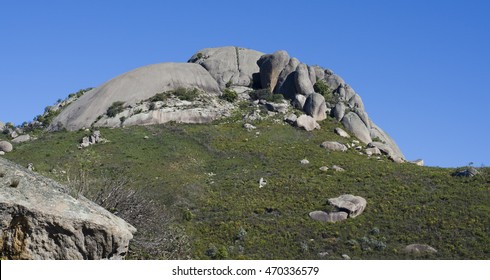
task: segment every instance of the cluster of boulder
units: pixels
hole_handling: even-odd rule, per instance
[[[63,128],[70,130],[77,130],[83,127],[99,126],[116,127],[123,121],[125,125],[138,125],[155,124],[173,121],[188,123],[205,123],[228,115],[233,108],[228,102],[223,102],[219,98],[227,88],[243,92],[260,89],[267,90],[274,94],[280,94],[305,114],[297,116],[289,115],[287,121],[306,130],[320,129],[318,122],[330,115],[342,123],[346,130],[366,144],[377,142],[385,145],[394,159],[404,159],[403,154],[392,139],[369,119],[360,96],[339,76],[332,71],[318,66],[310,66],[289,55],[286,51],[279,51],[269,54],[244,48],[231,47],[208,48],[198,51],[185,63],[162,63],[141,67],[121,75],[86,93],[66,107],[52,122],[49,129],[56,130]],[[211,102],[195,103],[183,107],[173,104],[166,104],[149,109],[149,104],[144,102],[159,93],[177,89],[178,88],[193,88],[203,93]],[[123,102],[124,110],[114,116],[107,116],[107,110],[115,102]],[[269,111],[287,113],[287,106],[277,103],[269,102],[265,104]],[[318,81],[328,87],[332,98],[327,100],[320,92],[315,92],[315,85]]]
[[[331,212],[317,211],[310,212],[309,215],[313,220],[324,222],[336,222],[344,220],[348,218],[354,218],[358,216],[363,212],[366,207],[367,203],[365,199],[359,196],[355,196],[350,194],[345,194],[338,197],[328,199],[329,204],[335,207],[336,211]]]
[[[82,149],[101,142],[105,142],[106,141],[105,139],[101,137],[101,134],[99,130],[95,130],[91,135],[83,137],[78,147],[80,149]]]
[[[0,256],[11,259],[123,259],[128,251],[129,242],[136,231],[133,226],[82,196],[75,198],[70,195],[66,187],[50,179],[46,178],[0,157]]]
[[[12,143],[21,143],[26,142],[31,140],[31,139],[30,135],[25,133],[24,129],[21,127],[15,127],[11,124],[7,123],[7,125],[2,122],[0,122],[0,132],[10,138]]]

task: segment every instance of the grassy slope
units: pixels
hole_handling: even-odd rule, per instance
[[[76,177],[81,169],[93,177],[133,178],[133,183],[127,187],[143,189],[147,195],[177,210],[179,220],[192,240],[194,258],[302,259],[338,259],[345,253],[354,259],[398,259],[403,258],[490,259],[490,172],[488,168],[482,170],[482,175],[471,178],[455,178],[450,175],[455,170],[393,163],[385,159],[380,161],[354,152],[329,152],[319,147],[320,143],[326,140],[346,141],[332,132],[337,123],[331,119],[323,121],[321,130],[313,132],[302,131],[271,119],[254,123],[258,130],[249,132],[242,128],[243,122],[236,117],[207,125],[166,125],[117,129],[101,129],[102,136],[110,141],[82,150],[75,148],[85,132],[61,132],[41,135],[39,140],[19,145],[6,157],[24,165],[33,163],[38,172],[62,181],[69,177]],[[364,213],[356,218],[333,224],[320,223],[309,219],[308,212],[315,210],[329,210],[325,200],[348,192],[366,198],[369,204]],[[439,250],[434,256],[408,256],[401,252],[409,243],[425,243]],[[320,171],[319,166],[341,165],[347,172]],[[262,176],[269,183],[263,188],[258,188],[258,181]],[[304,157],[311,162],[307,166],[299,163]],[[319,252],[328,252],[326,257],[319,257]]]

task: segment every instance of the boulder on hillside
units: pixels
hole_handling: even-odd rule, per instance
[[[312,117],[317,121],[320,121],[326,119],[326,112],[327,108],[325,103],[325,99],[322,94],[315,93],[313,93],[308,95],[304,104],[303,108],[304,112]]]
[[[242,86],[251,87],[259,82],[259,74],[260,70],[257,64],[257,62],[264,53],[249,49],[229,46],[229,47],[208,48],[200,50],[189,59],[189,62],[196,63],[204,67],[217,82],[221,89],[232,86]]]
[[[437,253],[437,250],[430,246],[425,244],[410,244],[404,248],[404,252],[412,254],[421,254],[425,253],[432,254]]]
[[[371,121],[370,137],[373,139],[379,138],[382,142],[386,144],[390,147],[392,151],[394,156],[401,158],[405,158],[401,150],[392,138],[385,132],[374,123]]]
[[[326,222],[332,222],[332,223],[344,220],[348,218],[348,214],[345,212],[333,212],[329,213],[322,211],[314,211],[309,213],[310,218],[317,221]]]
[[[123,102],[124,106],[133,106],[140,101],[149,99],[159,93],[180,88],[190,89],[194,88],[216,96],[221,94],[218,84],[214,78],[202,66],[192,63],[160,63],[141,67],[121,75],[88,92],[72,103],[55,118],[49,128],[49,130],[58,130],[64,128],[71,131],[79,129],[83,127],[89,127],[96,121],[99,116],[106,114],[108,108],[116,102]]]
[[[26,142],[31,140],[31,137],[27,134],[23,135],[18,136],[10,141],[12,141],[12,143],[21,143]]]
[[[332,151],[340,151],[344,152],[347,151],[347,147],[345,145],[335,141],[326,141],[320,144],[321,147]]]
[[[295,73],[295,80],[296,90],[297,94],[306,95],[308,95],[314,92],[313,84],[311,83],[307,65],[302,63],[298,65],[298,66]]]
[[[331,111],[331,116],[335,118],[337,121],[341,121],[345,114],[346,107],[344,103],[342,102],[338,102]]]
[[[280,74],[289,62],[290,58],[286,51],[277,51],[272,54],[267,54],[262,56],[257,62],[260,69],[260,79],[262,88],[268,89],[273,93],[275,88]]]
[[[296,109],[301,110],[303,110],[306,102],[306,96],[298,94],[296,94],[294,99],[293,101],[293,105]]]
[[[136,230],[128,223],[99,206],[81,196],[76,199],[69,195],[65,187],[52,180],[34,173],[22,167],[0,158],[0,168],[3,174],[0,178],[0,245],[1,255],[9,259],[61,260],[68,259],[123,259],[128,250],[128,244]]]
[[[4,123],[0,121],[0,133],[4,131],[3,130],[5,129],[5,124]]]
[[[10,142],[6,141],[0,141],[0,151],[2,151],[6,153],[11,152],[13,150],[13,146]]]
[[[343,117],[342,122],[345,128],[349,131],[360,140],[366,144],[372,142],[369,130],[361,119],[357,114],[353,112],[349,112]]]
[[[290,124],[295,124],[297,120],[297,116],[293,113],[289,113],[291,114],[287,114],[284,118],[284,121]]]
[[[334,132],[340,136],[346,138],[350,138],[350,136],[347,132],[342,129],[337,127],[337,128],[334,129]]]
[[[296,121],[296,125],[297,127],[305,129],[307,131],[312,131],[315,129],[320,129],[320,125],[310,116],[304,114],[300,116],[299,116]]]
[[[480,172],[474,167],[470,166],[456,171],[453,174],[453,176],[460,177],[473,177],[479,174]]]
[[[338,211],[344,211],[348,213],[349,217],[353,218],[359,216],[364,210],[367,204],[366,200],[363,198],[359,196],[355,196],[350,194],[345,194],[336,198],[332,198],[328,199],[328,203],[334,206],[340,210]]]
[[[284,68],[279,75],[276,86],[275,85],[274,93],[278,93],[282,94],[285,98],[289,99],[293,99],[297,93],[296,82],[296,70],[300,62],[295,58],[290,58],[289,62]]]

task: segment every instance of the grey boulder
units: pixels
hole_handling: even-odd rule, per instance
[[[262,56],[257,62],[260,69],[260,79],[262,88],[268,88],[272,93],[276,86],[278,79],[279,75],[285,67],[289,62],[290,58],[287,52],[280,50],[282,51],[277,51],[272,54],[267,54]]]
[[[31,140],[31,137],[27,134],[23,135],[18,136],[10,141],[12,141],[12,143],[21,143],[26,142]]]
[[[341,121],[345,114],[346,107],[344,103],[340,102],[334,106],[334,107],[331,112],[331,114],[337,121]]]
[[[6,153],[11,152],[13,150],[13,146],[10,142],[6,141],[0,141],[0,151],[2,151]]]
[[[322,95],[317,93],[312,93],[314,94],[309,94],[307,97],[303,108],[304,112],[312,117],[317,121],[320,121],[326,119],[326,112],[327,108],[325,103],[325,99]]]
[[[404,248],[404,252],[412,254],[421,254],[425,253],[432,254],[437,253],[437,250],[434,248],[428,245],[424,244],[410,244]]]
[[[81,196],[76,199],[69,195],[65,187],[52,180],[36,174],[22,167],[0,158],[0,167],[4,174],[0,179],[0,233],[1,255],[11,259],[61,260],[70,259],[123,259],[128,250],[128,244],[136,231],[133,226],[99,206]]]
[[[348,218],[348,214],[345,212],[333,212],[329,213],[322,211],[314,211],[309,213],[310,218],[317,221],[326,222],[332,222],[332,223],[344,220]]]
[[[371,139],[369,130],[361,119],[357,114],[353,112],[348,112],[342,119],[342,123],[344,127],[365,144],[372,142],[372,139]]]
[[[359,196],[355,196],[350,194],[345,194],[336,198],[332,198],[328,199],[328,203],[334,206],[341,211],[346,211],[349,215],[349,217],[353,218],[359,216],[364,210],[367,204],[366,200],[363,198]]]
[[[291,114],[287,114],[284,118],[284,121],[290,124],[295,124],[297,120],[297,116],[293,113],[289,113]]]
[[[381,139],[381,141],[385,143],[390,147],[392,151],[394,156],[401,158],[405,158],[401,150],[392,138],[384,131],[371,121],[371,124],[370,135],[372,139],[377,138]]]
[[[342,129],[337,127],[337,128],[334,129],[334,132],[340,136],[346,138],[350,138],[350,136],[347,132]]]
[[[345,145],[335,141],[326,141],[320,144],[321,147],[332,151],[340,151],[344,152],[347,151],[347,147]]]
[[[310,79],[310,77],[307,65],[302,63],[300,64],[299,64],[296,70],[295,79],[296,90],[298,94],[306,95],[310,94],[314,92],[313,85]]]
[[[306,96],[298,94],[294,96],[296,97],[295,98],[293,102],[293,106],[297,109],[299,110],[303,110],[304,106],[306,102]]]
[[[296,121],[296,125],[297,127],[305,129],[307,131],[312,131],[315,129],[320,129],[320,125],[310,116],[304,114],[300,116],[299,116]]]
[[[254,83],[254,76],[258,81],[259,70],[260,72],[257,62],[264,53],[249,49],[230,46],[229,47],[209,48],[200,50],[189,59],[189,62],[197,63],[205,68],[217,82],[220,88],[223,89],[227,86],[242,86],[251,87]]]
[[[326,76],[326,82],[330,89],[333,91],[337,90],[337,89],[340,85],[345,84],[344,80],[339,76],[335,74],[331,74]],[[327,71],[326,74],[328,73]]]
[[[285,98],[292,99],[297,94],[296,85],[296,72],[295,72],[297,68],[300,63],[296,58],[290,58],[289,62],[284,68],[279,75],[277,83],[273,92],[282,94]]]

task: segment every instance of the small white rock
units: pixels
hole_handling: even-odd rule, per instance
[[[307,159],[303,159],[299,162],[301,162],[301,164],[305,165],[310,163]]]

